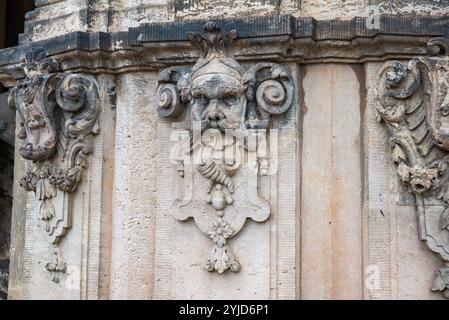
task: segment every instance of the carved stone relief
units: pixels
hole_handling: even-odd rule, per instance
[[[197,226],[214,244],[206,264],[207,270],[222,273],[229,269],[234,272],[238,272],[241,266],[238,258],[232,251],[228,243],[242,228],[247,218],[260,222],[267,220],[270,214],[270,203],[258,195],[258,175],[267,175],[273,166],[274,156],[268,153],[268,136],[271,116],[281,115],[291,107],[293,99],[293,80],[288,70],[282,66],[274,63],[259,63],[247,70],[236,61],[231,54],[230,47],[237,34],[235,29],[225,34],[214,22],[208,22],[204,28],[204,33],[189,33],[189,41],[199,50],[200,56],[193,68],[174,67],[161,70],[157,92],[159,116],[164,117],[179,117],[182,121],[173,124],[176,140],[180,142],[172,153],[177,164],[177,170],[184,181],[184,193],[181,199],[175,201],[173,208],[175,218],[183,221],[189,218],[193,218]]]
[[[54,273],[53,281],[57,282],[59,278],[58,272],[65,272],[65,266],[58,245],[67,231],[71,226],[71,193],[75,192],[82,180],[83,172],[87,166],[87,157],[90,152],[90,142],[91,136],[97,134],[99,130],[98,119],[100,110],[98,85],[93,77],[81,74],[60,73],[57,61],[47,58],[43,48],[38,47],[31,49],[27,52],[23,68],[26,75],[25,79],[20,81],[11,91],[9,98],[10,106],[17,109],[20,120],[20,125],[17,130],[17,136],[22,142],[19,148],[19,153],[23,158],[31,161],[26,175],[20,180],[20,184],[24,189],[35,193],[35,212],[41,227],[46,234],[49,242],[53,247],[50,259],[45,268]]]
[[[420,238],[427,244],[428,248],[439,255],[447,266],[437,271],[432,289],[436,291],[442,291],[445,297],[449,299],[449,159],[449,40],[445,38],[436,38],[429,42],[428,49],[430,55],[436,57],[415,58],[404,64],[396,61],[387,63],[381,72],[377,90],[379,102],[377,106],[377,111],[379,118],[386,126],[390,135],[390,140],[392,151],[392,158],[397,167],[397,171],[401,181],[415,194],[420,230]]]

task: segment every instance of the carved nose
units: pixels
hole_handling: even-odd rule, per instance
[[[219,115],[218,109],[218,105],[216,101],[217,100],[212,100],[209,105],[209,110],[208,115],[209,119],[214,120],[218,118],[218,113]]]
[[[212,100],[209,105],[208,110],[208,116],[209,120],[214,120],[216,121],[224,118],[224,116],[221,111],[220,108],[219,102],[216,100]]]
[[[28,151],[32,151],[32,147],[33,148],[31,143],[27,143],[25,146],[25,150]]]

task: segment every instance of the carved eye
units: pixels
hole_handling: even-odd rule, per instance
[[[195,98],[196,102],[201,103],[199,104],[206,105],[208,102],[208,98],[206,96],[202,95],[199,96]]]
[[[229,106],[231,106],[237,104],[239,100],[238,99],[236,96],[229,96],[224,99],[224,102]]]

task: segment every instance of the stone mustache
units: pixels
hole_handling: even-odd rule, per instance
[[[208,22],[204,27],[204,33],[190,33],[187,38],[199,50],[200,56],[193,68],[171,67],[161,71],[157,91],[159,116],[181,119],[184,127],[179,133],[184,146],[180,152],[184,158],[178,161],[177,168],[184,182],[184,197],[175,201],[173,208],[175,217],[181,221],[192,217],[201,231],[213,241],[213,247],[206,265],[207,270],[222,273],[229,269],[237,273],[241,268],[239,260],[228,245],[228,241],[241,230],[247,218],[260,222],[267,220],[270,214],[270,203],[258,195],[258,175],[265,175],[269,172],[270,155],[266,153],[267,131],[270,127],[270,118],[284,113],[292,106],[294,86],[290,72],[282,66],[274,63],[258,63],[247,70],[234,59],[231,53],[231,45],[238,35],[235,30],[225,33],[213,22]],[[189,160],[193,153],[193,162]],[[244,158],[249,160],[243,163]]]

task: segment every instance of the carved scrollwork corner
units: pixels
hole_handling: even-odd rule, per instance
[[[185,103],[189,100],[188,79],[188,68],[182,68],[172,67],[163,70],[159,76],[158,86],[156,94],[158,103],[158,112],[160,117],[175,117],[185,110]]]
[[[176,200],[173,207],[175,217],[181,221],[193,217],[198,227],[214,244],[206,265],[207,270],[222,273],[227,270],[238,272],[241,266],[239,260],[229,247],[229,240],[241,230],[247,218],[260,222],[267,220],[270,214],[270,206],[268,201],[257,195],[257,175],[267,175],[269,170],[269,155],[266,151],[267,137],[271,117],[280,115],[288,111],[293,103],[294,84],[290,71],[281,65],[269,62],[257,64],[247,70],[234,59],[231,46],[237,36],[237,30],[223,32],[215,22],[208,22],[204,27],[204,33],[190,33],[188,37],[192,45],[198,49],[200,54],[199,59],[192,68],[182,67],[171,67],[161,71],[157,91],[157,106],[160,117],[181,118],[182,135],[188,142],[183,148],[182,154],[192,156],[193,161],[188,163],[183,159],[177,161],[177,169],[184,182],[185,187],[184,198]],[[245,158],[249,159],[247,163],[241,161]],[[196,181],[205,181],[204,185]]]
[[[397,172],[400,179],[415,196],[421,240],[425,241],[429,249],[436,253],[447,263],[449,262],[449,148],[449,59],[448,55],[449,42],[447,38],[437,38],[430,41],[428,45],[428,50],[431,57],[414,58],[406,64],[396,61],[388,62],[381,71],[377,91],[378,102],[376,108],[379,119],[387,127],[389,134],[393,161],[397,166]],[[432,291],[442,291],[447,298],[449,285],[447,267],[437,271]]]
[[[445,37],[437,37],[439,38],[434,38],[429,41],[427,45],[427,50],[430,56],[442,56],[449,55],[449,38]]]
[[[242,81],[248,102],[247,118],[246,123],[249,128],[267,128],[269,123],[269,119],[271,115],[279,115],[286,112],[291,106],[293,101],[293,80],[289,71],[284,67],[275,63],[258,63],[249,69],[245,74]]]
[[[62,73],[56,60],[47,57],[43,48],[35,47],[27,51],[23,67],[26,77],[18,82],[16,86],[10,90],[9,105],[16,108],[21,123],[17,129],[17,138],[22,141],[19,147],[19,153],[25,159],[30,161],[26,174],[20,181],[21,187],[36,194],[36,202],[35,209],[42,228],[47,235],[50,243],[57,246],[71,225],[71,212],[69,197],[77,190],[88,163],[87,157],[91,151],[91,137],[99,132],[98,120],[100,112],[99,89],[96,81],[91,75]],[[57,273],[62,271],[59,265],[52,268],[50,262],[47,269]]]

